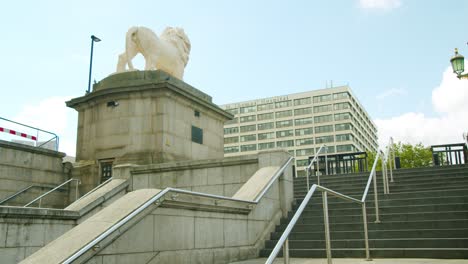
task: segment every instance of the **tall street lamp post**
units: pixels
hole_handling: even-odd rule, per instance
[[[90,93],[91,83],[92,66],[93,56],[93,50],[94,42],[99,42],[102,40],[97,37],[93,35],[91,35],[91,51],[90,60],[89,75],[88,88],[86,92],[86,94]]]
[[[464,58],[460,53],[459,55],[458,50],[459,49],[455,48],[455,54],[450,60],[452,67],[453,71],[457,76],[460,79],[468,79],[468,73],[463,74],[464,70]]]

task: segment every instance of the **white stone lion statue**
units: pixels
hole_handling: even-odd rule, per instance
[[[145,59],[145,70],[154,70],[158,69],[168,73],[177,78],[183,79],[184,69],[188,62],[191,45],[189,40],[182,28],[167,27],[162,33],[159,38],[153,31],[145,27],[131,27],[126,34],[126,47],[125,52],[120,55],[117,66],[117,72],[123,72],[129,70],[135,70],[132,63],[132,59],[140,52]],[[125,68],[128,64],[128,69]]]

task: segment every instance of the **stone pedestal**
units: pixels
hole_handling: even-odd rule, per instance
[[[223,158],[223,123],[233,116],[212,103],[211,97],[185,83],[161,71],[133,71],[110,76],[95,84],[92,92],[82,97],[75,98],[67,102],[67,106],[73,108],[79,112],[77,140],[77,161],[84,161],[113,162],[113,165],[122,164],[148,164],[182,160],[190,160],[216,158]]]

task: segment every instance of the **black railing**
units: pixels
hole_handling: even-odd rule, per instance
[[[467,153],[468,153],[466,144],[462,143],[457,144],[435,145],[431,146],[433,161],[434,166],[443,166],[450,165],[467,164],[468,162],[468,157]]]
[[[329,175],[330,174],[341,174],[366,172],[368,172],[367,156],[367,152],[353,152],[355,153],[335,154],[327,154],[327,162],[325,162],[325,156],[323,155],[319,156],[319,171],[324,175],[327,171]],[[309,163],[312,158],[309,158]],[[324,167],[328,165],[328,168]]]

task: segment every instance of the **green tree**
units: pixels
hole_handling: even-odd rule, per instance
[[[408,144],[410,143],[405,144],[400,142],[392,144],[395,152],[395,156],[400,157],[400,163],[402,168],[408,168],[427,167],[432,165],[432,153],[430,148],[425,146],[420,143],[414,145]]]

